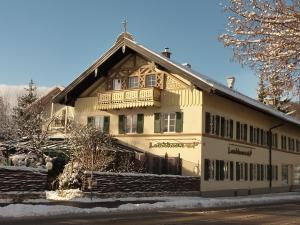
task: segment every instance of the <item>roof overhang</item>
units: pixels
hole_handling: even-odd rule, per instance
[[[300,121],[268,106],[223,85],[199,73],[181,65],[160,54],[153,51],[143,46],[128,38],[124,35],[122,38],[118,38],[118,41],[105,53],[59,94],[54,98],[54,102],[62,104],[74,106],[76,100],[84,90],[91,85],[106,73],[110,68],[124,57],[133,52],[137,53],[161,66],[167,70],[174,73],[179,74],[192,83],[199,89],[224,97],[240,104],[242,104],[255,110],[276,117],[279,121],[283,121],[300,126]],[[96,77],[95,74],[96,68],[98,72]]]

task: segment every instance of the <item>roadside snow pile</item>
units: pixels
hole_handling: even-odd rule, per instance
[[[76,200],[76,199],[80,200],[82,198],[83,194],[79,189],[69,189],[67,190],[50,191],[46,191],[46,198],[49,200]]]
[[[300,201],[300,193],[295,192],[293,193],[267,194],[263,195],[257,195],[242,197],[230,197],[214,198],[192,197],[161,197],[147,198],[153,200],[161,200],[161,202],[157,202],[153,204],[148,203],[136,204],[123,204],[116,208],[106,208],[102,207],[88,208],[79,208],[67,206],[55,205],[57,206],[15,204],[12,204],[4,207],[0,207],[0,217],[13,217],[36,216],[45,216],[69,214],[88,213],[102,213],[139,210],[152,210],[166,208],[176,208],[180,209],[189,208],[197,208],[201,209],[210,208],[240,206],[262,204],[268,204],[283,201]],[[77,191],[71,191],[70,196],[75,193]],[[145,198],[135,198],[140,201]],[[102,201],[106,201],[109,199],[102,199]],[[114,199],[119,201],[122,199]]]

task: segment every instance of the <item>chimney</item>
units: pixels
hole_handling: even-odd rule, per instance
[[[191,69],[192,65],[191,67],[191,64],[187,63],[182,63],[182,66],[186,67],[190,69]]]
[[[235,78],[236,77],[231,76],[233,77],[228,77],[226,78],[227,82],[227,84],[228,88],[233,89],[234,88]]]
[[[162,55],[168,58],[170,58],[171,54],[170,50],[167,46],[162,53],[161,51],[161,53]]]

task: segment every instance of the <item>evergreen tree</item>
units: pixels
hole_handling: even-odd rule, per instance
[[[259,80],[257,92],[257,98],[260,102],[264,103],[267,96],[265,84],[265,82],[262,75],[260,75],[259,78]]]
[[[37,100],[37,91],[36,93],[37,88],[32,79],[29,83],[28,88],[25,88],[26,92],[23,96],[18,97],[17,102],[17,106],[13,110],[13,120],[16,127],[16,133],[19,138],[24,138],[28,139],[28,148],[32,150],[36,154],[39,156],[42,156],[42,146],[47,137],[47,130],[45,133],[43,130],[43,124],[45,121],[43,114],[43,108],[42,103]]]

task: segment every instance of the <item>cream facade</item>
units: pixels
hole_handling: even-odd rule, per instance
[[[205,77],[194,73],[189,68],[176,64],[167,57],[158,54],[134,42],[132,36],[127,33],[122,33],[114,46],[55,98],[56,102],[73,106],[75,110],[75,121],[85,124],[91,123],[104,131],[109,133],[128,145],[143,151],[163,158],[167,156],[181,159],[180,168],[181,175],[201,176],[201,184],[199,188],[203,195],[221,195],[244,194],[272,191],[283,191],[288,190],[299,183],[297,170],[300,165],[300,122],[284,115],[236,92],[219,84],[214,83]],[[270,159],[269,141],[272,142],[271,155]],[[268,138],[272,126],[272,140]],[[270,185],[270,176],[272,180]]]

